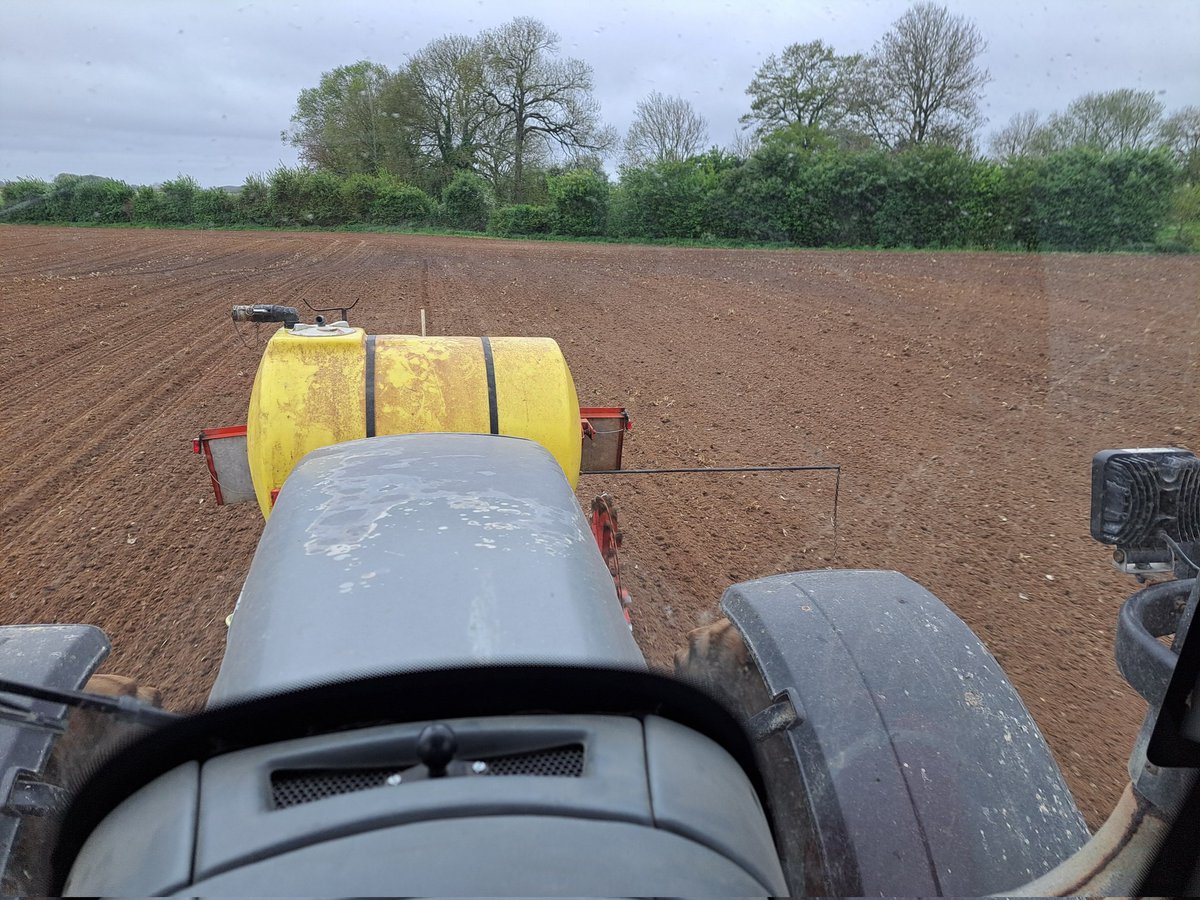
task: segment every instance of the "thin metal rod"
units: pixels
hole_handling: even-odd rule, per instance
[[[835,480],[834,512],[833,519],[833,557],[837,558],[838,539],[839,505],[840,485],[841,473],[840,466],[836,466],[837,472]]]
[[[738,473],[772,472],[823,471],[836,471],[840,482],[840,465],[827,466],[756,466],[734,467],[697,467],[654,469],[626,469],[581,471],[579,475],[642,475],[675,474]]]
[[[798,465],[792,466],[701,467],[695,467],[660,469],[626,469],[581,471],[579,476],[590,475],[606,475],[610,476],[629,475],[698,474],[727,473],[761,473],[784,472],[831,471],[836,472],[833,506],[833,558],[837,556],[839,529],[839,510],[841,465]]]
[[[81,691],[52,688],[0,678],[0,692],[114,715],[122,719],[149,726],[165,724],[181,718],[178,714],[144,704],[131,697],[112,697]]]

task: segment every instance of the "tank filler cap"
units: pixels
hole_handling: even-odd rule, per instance
[[[352,334],[355,329],[351,327],[343,320],[329,324],[320,323],[314,324],[297,324],[291,330],[291,335],[305,337],[323,337],[347,335]]]

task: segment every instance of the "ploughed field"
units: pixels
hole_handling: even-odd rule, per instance
[[[581,500],[606,489],[617,496],[625,538],[621,563],[634,600],[634,633],[651,662],[667,666],[689,630],[714,619],[722,590],[734,581],[784,571],[832,566],[899,569],[931,589],[971,626],[1005,667],[1047,737],[1093,828],[1116,800],[1144,705],[1116,673],[1112,645],[1117,607],[1134,583],[1110,570],[1106,551],[1088,537],[1090,457],[1105,446],[1200,446],[1197,390],[1200,259],[1177,257],[699,250],[371,234],[98,230],[0,226],[0,594],[3,622],[91,622],[105,629],[116,647],[105,667],[160,687],[174,709],[201,705],[221,663],[225,626],[262,528],[256,507],[215,507],[204,465],[189,449],[200,427],[242,423],[266,327],[232,326],[229,305],[262,302],[322,307],[359,301],[351,320],[375,333],[415,332],[424,307],[431,334],[551,335],[564,347],[584,405],[625,404],[634,419],[624,461],[629,468],[837,463],[843,466],[835,536],[831,474],[584,477]]]

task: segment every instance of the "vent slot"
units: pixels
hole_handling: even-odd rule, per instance
[[[388,779],[396,775],[402,775],[404,769],[392,767],[386,768],[281,770],[272,773],[271,782],[274,808],[285,808],[316,801],[329,797],[382,787],[388,784]]]
[[[488,767],[484,771],[475,773],[490,776],[526,775],[544,777],[578,777],[582,776],[584,755],[582,745],[576,744],[557,748],[503,756],[480,760]]]
[[[399,787],[406,783],[405,773],[416,767],[391,767],[323,769],[287,769],[274,771],[271,775],[273,808],[281,809],[317,801],[330,797],[386,787]],[[584,750],[582,743],[552,748],[451,763],[448,777],[490,776],[581,777],[583,772]]]

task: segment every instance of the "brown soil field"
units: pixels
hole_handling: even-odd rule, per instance
[[[378,333],[412,333],[425,307],[432,334],[551,335],[565,350],[584,405],[625,404],[634,418],[625,465],[642,467],[839,463],[843,468],[834,545],[832,478],[827,474],[584,478],[580,498],[608,489],[618,497],[625,535],[622,562],[634,598],[635,634],[651,662],[666,665],[689,629],[714,619],[723,588],[747,577],[825,566],[899,569],[931,589],[974,629],[1004,666],[1046,735],[1092,827],[1102,819],[1125,783],[1124,764],[1145,707],[1116,673],[1112,649],[1117,608],[1134,583],[1111,570],[1105,550],[1088,537],[1090,457],[1104,446],[1200,446],[1197,391],[1200,259],[1179,257],[704,250],[369,234],[97,230],[0,226],[0,384],[0,593],[3,622],[89,622],[104,628],[116,648],[105,667],[160,687],[175,709],[201,705],[221,660],[225,626],[262,527],[257,508],[215,506],[204,466],[189,446],[200,427],[242,423],[265,330],[233,329],[230,304],[264,302],[321,307],[360,300],[352,321]]]

